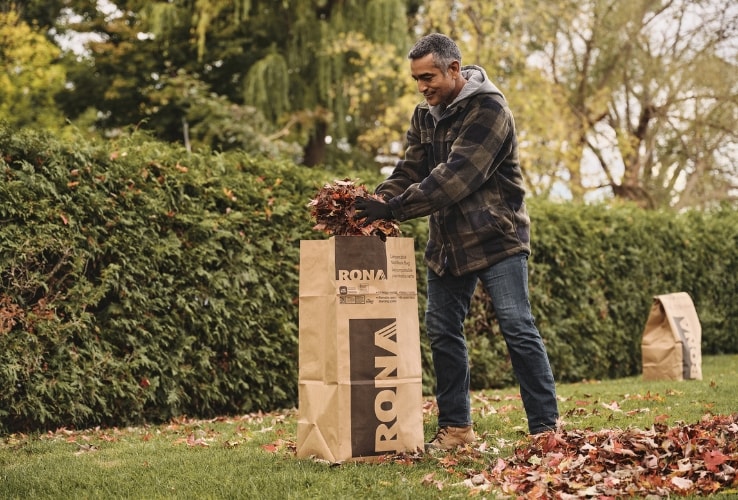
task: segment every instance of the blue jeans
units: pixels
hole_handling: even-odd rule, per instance
[[[436,377],[436,395],[439,411],[438,426],[465,426],[472,425],[470,395],[470,375],[467,345],[463,331],[463,323],[468,311],[478,279],[490,295],[499,325],[508,349],[514,373],[520,385],[520,391],[528,422],[529,431],[533,434],[554,428],[558,417],[558,409],[553,375],[542,339],[535,325],[528,294],[527,254],[517,254],[481,271],[457,277],[448,273],[441,276],[428,269],[428,300],[426,314],[426,329],[430,340]]]

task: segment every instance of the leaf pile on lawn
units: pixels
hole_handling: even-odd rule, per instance
[[[508,459],[498,458],[495,463],[481,471],[468,472],[464,485],[476,491],[499,491],[514,498],[569,500],[579,498],[594,498],[605,500],[626,497],[658,498],[671,496],[706,495],[738,487],[738,413],[731,416],[704,416],[699,423],[690,425],[680,424],[671,427],[658,423],[648,430],[631,429],[617,430],[608,429],[596,431],[559,429],[527,438],[516,446],[513,456]]]
[[[348,236],[356,235],[361,236],[377,235],[383,238],[400,236],[399,226],[392,221],[380,219],[366,225],[362,225],[362,220],[354,220],[355,210],[355,197],[367,197],[382,200],[377,196],[369,193],[364,185],[358,185],[350,179],[336,180],[331,184],[324,185],[309,203],[311,217],[316,223],[312,229],[331,235]]]

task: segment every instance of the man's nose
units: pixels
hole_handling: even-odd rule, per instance
[[[421,81],[418,81],[417,83],[418,91],[423,94],[424,94],[428,87],[426,83]]]

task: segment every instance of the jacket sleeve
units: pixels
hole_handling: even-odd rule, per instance
[[[420,108],[416,107],[410,126],[406,134],[406,148],[404,158],[398,161],[391,175],[376,188],[375,192],[388,200],[400,195],[413,184],[419,183],[429,175],[429,168],[428,149],[430,145],[421,140],[421,129],[420,122],[423,118]]]
[[[449,128],[449,135],[458,131],[454,137],[450,137],[450,147],[447,158],[436,165],[421,182],[408,186],[401,196],[393,198],[390,203],[394,215],[399,221],[425,216],[459,202],[477,190],[487,182],[506,158],[513,152],[514,138],[514,126],[512,116],[506,106],[492,96],[484,96],[469,103],[471,107],[459,118],[461,122]]]

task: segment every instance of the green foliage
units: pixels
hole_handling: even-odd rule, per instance
[[[233,104],[224,97],[211,91],[208,86],[199,79],[180,70],[176,75],[164,75],[146,92],[152,106],[150,111],[151,123],[160,125],[172,130],[180,127],[182,141],[192,150],[218,150],[223,151],[239,149],[274,157],[286,156],[297,159],[302,152],[298,144],[284,142],[275,137],[268,137],[270,129],[265,119],[258,110],[252,107]]]
[[[297,371],[299,240],[323,237],[312,229],[307,204],[324,182],[349,176],[371,187],[380,181],[377,173],[343,166],[321,171],[305,169],[289,162],[235,152],[191,154],[138,133],[113,142],[90,142],[65,136],[64,142],[42,133],[0,125],[0,387],[0,431],[161,421],[183,414],[203,417],[288,407],[296,403]],[[653,295],[686,290],[693,298],[702,324],[704,354],[735,353],[738,326],[735,247],[738,242],[738,215],[732,210],[677,215],[625,207],[562,205],[532,200],[533,254],[530,264],[531,302],[559,382],[640,374],[640,339]],[[477,294],[467,325],[474,387],[499,387],[514,384],[505,346],[484,293]],[[403,235],[416,239],[420,318],[425,308],[425,267],[422,260],[428,226],[423,219],[402,224]],[[431,394],[433,381],[430,352],[421,320],[425,391]]]
[[[60,127],[64,120],[55,106],[54,95],[64,87],[65,71],[57,62],[60,50],[46,39],[41,33],[35,31],[12,10],[6,12],[0,8],[0,119],[17,127],[30,126],[53,128]]]
[[[245,102],[251,103],[265,114],[271,120],[276,122],[289,107],[288,89],[289,85],[289,68],[283,56],[275,52],[271,52],[262,59],[256,62],[249,70],[246,77],[244,95]]]
[[[55,143],[54,138],[27,131],[15,134],[5,126],[0,128],[2,182],[0,186],[0,249],[0,319],[0,385],[0,429],[33,428],[52,426],[156,421],[180,414],[216,415],[292,404],[296,397],[297,283],[299,240],[312,235],[306,204],[319,182],[315,175],[284,163],[254,159],[242,154],[197,156],[136,135],[114,144]]]
[[[142,2],[138,0],[115,1],[118,11],[108,16],[99,11],[78,22],[61,16],[57,21],[56,30],[71,29],[92,36],[85,57],[65,59],[70,84],[58,96],[59,105],[70,120],[75,121],[90,107],[98,112],[95,125],[101,136],[132,125],[151,131],[157,138],[171,142],[184,140],[183,122],[196,120],[200,127],[191,129],[193,147],[209,141],[218,149],[249,148],[255,142],[267,142],[276,137],[301,146],[308,165],[327,163],[326,152],[357,145],[357,136],[376,127],[377,120],[391,104],[410,27],[409,21],[417,8],[414,1],[402,0],[332,2],[259,0],[178,2]],[[69,8],[88,13],[77,0]],[[246,128],[258,133],[257,139],[249,139]],[[214,133],[225,127],[224,138]]]

